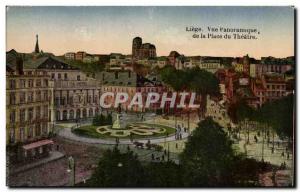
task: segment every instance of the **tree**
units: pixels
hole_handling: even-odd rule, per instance
[[[160,72],[162,79],[165,83],[169,85],[176,91],[193,91],[200,95],[201,95],[201,102],[199,110],[199,117],[203,117],[206,111],[206,99],[207,95],[218,95],[219,93],[219,83],[217,78],[211,73],[207,71],[203,70],[198,67],[196,67],[189,69],[182,70],[178,70],[171,66],[165,66]]]
[[[199,112],[199,117],[204,117],[206,110],[207,95],[216,96],[220,95],[219,90],[219,82],[215,75],[207,71],[203,70],[198,67],[194,67],[196,68],[188,69],[186,71],[186,84],[189,85],[189,89],[196,92],[196,93],[201,95],[201,100]]]
[[[248,105],[245,100],[240,100],[234,103],[231,103],[228,108],[228,115],[229,115],[231,120],[235,123],[240,123],[247,119],[252,120],[257,120],[257,111],[253,108]]]
[[[109,122],[113,121],[111,119],[111,115],[110,117],[108,116],[106,117],[102,114],[98,115],[96,115],[93,119],[92,125],[93,124],[95,126],[109,125],[113,124]]]
[[[277,134],[282,138],[286,137],[290,139],[293,137],[294,117],[294,97],[291,93],[290,95],[274,101],[265,103],[259,110],[258,114],[259,120],[260,122],[265,123],[273,127]]]
[[[95,187],[132,187],[143,186],[144,178],[144,174],[142,165],[139,161],[134,155],[132,151],[129,151],[126,153],[121,154],[117,148],[112,149],[114,150],[109,150],[105,152],[103,156],[100,160],[96,169],[92,175],[90,181],[89,179],[86,186]]]
[[[106,124],[111,125],[113,124],[112,115],[109,113],[106,118]]]
[[[216,186],[229,186],[233,182],[231,179],[231,169],[233,165],[234,152],[232,148],[232,142],[227,136],[220,125],[216,123],[210,118],[206,118],[205,120],[199,123],[197,128],[193,131],[187,142],[184,150],[180,156],[180,161],[183,167],[183,181],[185,186],[193,187]]]
[[[148,187],[182,187],[181,167],[173,162],[171,161],[167,161],[169,162],[150,163],[145,166],[145,186]]]

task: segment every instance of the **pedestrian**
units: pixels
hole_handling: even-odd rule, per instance
[[[151,157],[151,158],[153,162],[155,158],[153,153],[152,152]]]
[[[289,159],[289,152],[287,152],[287,159]]]
[[[281,156],[284,157],[284,152],[283,153],[282,151]]]
[[[128,144],[127,147],[127,151],[130,151],[130,148]]]
[[[274,151],[274,147],[271,148],[271,152],[273,155]]]
[[[271,179],[273,183],[273,186],[276,186],[276,169],[274,168],[273,167]]]
[[[178,149],[178,143],[175,144],[176,149]]]
[[[165,148],[164,152],[165,156],[167,154],[167,150]]]
[[[164,161],[164,155],[162,155],[162,161]]]

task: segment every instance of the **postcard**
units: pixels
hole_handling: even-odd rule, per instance
[[[6,6],[6,132],[7,186],[13,187],[158,188],[210,188],[295,187],[295,66],[295,8],[291,6],[239,6],[233,7],[199,6]]]

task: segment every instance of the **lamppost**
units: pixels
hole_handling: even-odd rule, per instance
[[[71,155],[68,159],[68,167],[67,172],[70,173],[70,186],[74,186],[75,184],[75,161],[73,157]]]

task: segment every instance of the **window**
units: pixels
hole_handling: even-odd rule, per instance
[[[68,76],[67,77],[67,73],[64,74],[64,79],[67,80]]]
[[[43,116],[45,119],[48,118],[48,106],[46,106],[48,105],[44,106],[44,109]]]
[[[58,79],[61,79],[61,74],[59,73],[58,75]]]
[[[59,107],[60,103],[59,101],[60,101],[59,97],[55,97],[55,102],[54,102],[57,107],[58,105]]]
[[[33,108],[29,108],[28,111],[28,120],[30,123],[33,119]]]
[[[25,103],[25,101],[26,97],[25,99],[26,95],[25,92],[20,92],[20,103]]]
[[[15,89],[16,87],[16,81],[15,80],[11,80],[10,79],[9,84],[10,89]]]
[[[28,129],[28,135],[27,136],[29,139],[33,137],[33,128],[31,124]]]
[[[48,79],[44,79],[44,87],[48,87]]]
[[[25,109],[21,109],[20,112],[20,122],[23,122],[21,123],[25,122]]]
[[[41,107],[37,107],[36,110],[36,119],[40,119],[41,111]]]
[[[78,81],[80,81],[80,75],[78,75],[77,78]]]
[[[25,130],[24,132],[25,128],[24,127],[20,127],[19,129],[20,133],[20,140],[22,143],[25,139]]]
[[[16,98],[15,93],[10,93],[9,97],[9,101],[10,105],[14,105],[16,102]]]
[[[68,102],[68,104],[72,105],[73,103],[73,97],[69,97]]]
[[[33,92],[28,92],[27,101],[28,102],[33,102]]]
[[[55,78],[55,74],[53,72],[51,75],[52,80],[53,79]]]
[[[39,123],[37,123],[36,126],[36,136],[40,136],[41,134],[41,127]]]
[[[28,82],[28,87],[31,88],[33,87],[33,79],[29,79]]]
[[[60,104],[63,105],[65,105],[65,98],[63,98],[65,97],[61,98]]]
[[[47,123],[43,123],[42,132],[43,135],[47,135]]]
[[[47,101],[48,99],[48,91],[44,91],[44,101]]]
[[[41,87],[41,79],[37,79],[36,82],[36,87]]]
[[[15,131],[14,127],[11,127],[10,130],[10,143],[14,143],[15,141]]]
[[[10,112],[10,123],[14,123],[15,122],[15,118],[16,112],[17,111],[13,110]]]
[[[20,88],[25,88],[26,86],[26,80],[24,79],[20,79]]]
[[[41,101],[41,91],[37,91],[36,94],[36,100],[37,102]]]

